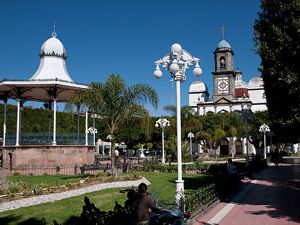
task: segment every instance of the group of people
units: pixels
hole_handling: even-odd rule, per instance
[[[148,187],[145,183],[141,183],[138,187],[138,190],[136,191],[133,189],[129,189],[127,195],[127,199],[125,202],[125,207],[133,208],[135,210],[136,214],[137,225],[158,225],[163,223],[159,223],[164,219],[170,219],[168,218],[173,217],[174,221],[177,220],[177,222],[173,224],[180,225],[184,223],[182,222],[181,224],[181,217],[183,218],[182,214],[177,214],[173,212],[163,210],[157,207],[155,203],[151,197],[147,192]]]

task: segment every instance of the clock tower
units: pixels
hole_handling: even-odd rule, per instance
[[[215,70],[212,74],[213,74],[213,87],[214,85],[213,101],[215,102],[221,99],[221,98],[225,98],[229,100],[233,100],[234,96],[234,89],[235,79],[234,77],[235,73],[233,70],[233,56],[234,54],[232,49],[230,45],[227,41],[223,39],[218,44],[214,52]]]

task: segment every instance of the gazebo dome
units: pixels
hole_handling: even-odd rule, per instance
[[[66,58],[66,51],[63,45],[60,40],[55,37],[57,36],[52,36],[52,37],[45,41],[42,46],[41,49],[40,55],[43,56],[47,55],[50,56],[50,55],[55,56],[59,56],[65,58]]]
[[[201,81],[197,81],[193,82],[190,86],[189,91],[189,93],[199,93],[208,92],[207,86]]]
[[[225,40],[224,39],[222,40],[217,44],[216,49],[226,48],[230,48],[231,50],[231,45]]]
[[[73,82],[67,70],[66,65],[66,51],[63,45],[60,40],[56,38],[56,34],[54,31],[51,38],[50,38],[44,42],[41,48],[40,57],[40,64],[38,69],[35,73],[30,79],[31,80],[58,80],[62,81]]]

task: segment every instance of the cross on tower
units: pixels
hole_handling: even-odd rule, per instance
[[[55,20],[54,23],[53,28],[52,37],[56,37],[57,36],[56,29]]]
[[[222,33],[222,40],[224,40],[225,36],[225,27],[223,25],[220,29],[220,30]]]

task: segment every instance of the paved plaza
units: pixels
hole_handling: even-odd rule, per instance
[[[252,181],[246,181],[241,190],[235,197],[227,202],[221,202],[207,214],[197,220],[193,225],[293,225],[300,224],[300,158],[287,158],[277,167],[272,165],[267,169],[255,175]]]

